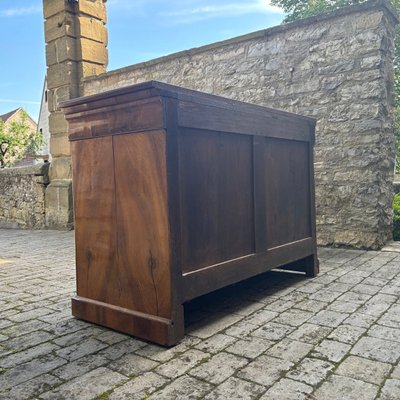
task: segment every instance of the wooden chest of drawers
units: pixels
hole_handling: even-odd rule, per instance
[[[313,164],[314,120],[287,113],[180,88],[157,82],[148,82],[91,96],[75,99],[61,104],[69,124],[69,137],[71,142],[76,242],[77,294],[71,302],[74,316],[164,345],[174,345],[184,336],[183,304],[198,296],[277,267],[285,266],[313,276],[317,273]]]

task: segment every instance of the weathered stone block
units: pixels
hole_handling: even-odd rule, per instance
[[[68,61],[60,64],[56,64],[48,67],[47,72],[47,83],[48,89],[51,89],[77,82],[77,63],[73,61]]]
[[[105,25],[103,21],[92,18],[85,16],[79,16],[78,21],[77,32],[79,36],[96,41],[102,43],[107,44],[108,40],[108,33]]]
[[[108,63],[108,52],[105,44],[101,43],[85,38],[81,38],[78,43],[78,56],[79,60],[84,61],[107,65]]]
[[[375,69],[380,67],[380,65],[382,62],[383,61],[379,54],[375,54],[377,55],[368,56],[364,58],[360,61],[360,64],[361,68],[366,69]]]
[[[80,62],[78,66],[78,72],[83,78],[91,76],[96,76],[102,74],[106,72],[106,65],[98,64],[90,62]]]
[[[65,134],[67,133],[68,125],[66,121],[62,112],[55,112],[50,114],[49,119],[49,128],[51,135],[58,134],[63,133],[61,134]],[[52,151],[51,148],[50,151]]]
[[[233,58],[243,56],[245,52],[245,48],[241,46],[240,47],[236,46],[233,47],[229,49],[227,48],[222,50],[222,51],[219,49],[215,51],[215,54],[213,54],[213,60],[218,62],[219,61],[230,60]]]
[[[395,364],[397,360],[400,349],[400,343],[387,340],[380,339],[366,336],[360,339],[352,349],[350,354],[358,355],[361,357],[379,361],[383,363],[391,363]]]
[[[72,180],[53,180],[50,185],[46,189],[46,226],[52,228],[71,229],[73,222],[73,210],[72,187]]]
[[[267,400],[289,398],[293,399],[298,398],[306,399],[312,391],[312,387],[304,383],[289,379],[283,378],[281,380],[268,389],[264,396],[260,397],[260,400]]]
[[[79,89],[77,85],[72,84],[70,85],[63,86],[49,90],[48,91],[48,108],[51,113],[55,111],[59,111],[59,103],[79,96]]]
[[[50,44],[46,44],[45,50],[46,64],[48,66],[52,65],[57,64],[57,61],[56,48],[54,43],[48,43]]]
[[[79,12],[102,20],[106,22],[107,17],[106,10],[105,0],[87,0],[85,1],[79,1],[78,6]]]
[[[72,179],[72,170],[71,161],[70,157],[56,157],[52,160],[49,171],[50,180],[52,181],[57,180],[68,179]]]
[[[43,14],[45,19],[47,19],[52,16],[58,13],[62,13],[66,11],[70,11],[70,12],[74,10],[74,3],[66,0],[44,0],[43,3]]]
[[[46,45],[46,62],[47,66],[49,66],[67,61],[77,61],[76,40],[77,39],[65,36],[55,40],[51,42]]]
[[[342,362],[336,372],[336,374],[349,377],[354,379],[358,379],[378,385],[381,385],[385,378],[389,373],[391,369],[391,365],[384,363],[363,358],[354,356],[350,356]]]
[[[56,135],[52,134],[50,140],[50,151],[53,157],[66,156],[70,156],[70,143],[69,143],[67,134],[63,134],[58,134]]]
[[[72,37],[76,37],[75,22],[75,18],[74,14],[67,12],[54,15],[45,21],[45,39],[46,43],[48,43],[59,38],[66,36]]]
[[[369,12],[359,18],[356,19],[352,21],[352,26],[355,31],[357,30],[361,30],[378,28],[380,23],[381,23],[384,16],[384,14],[381,10],[376,12]]]
[[[342,399],[346,398],[346,400],[375,399],[378,392],[378,386],[355,379],[335,375],[331,375],[317,390],[315,393],[315,398],[320,399]]]

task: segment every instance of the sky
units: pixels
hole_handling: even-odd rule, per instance
[[[281,23],[283,16],[281,10],[271,6],[267,0],[107,0],[109,43],[109,71],[183,50],[208,44],[270,27]],[[37,122],[46,68],[45,61],[44,25],[42,11],[42,0],[0,0],[0,115],[22,106]]]

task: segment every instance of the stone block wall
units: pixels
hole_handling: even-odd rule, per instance
[[[87,95],[147,80],[156,80],[317,118],[315,163],[318,241],[320,245],[343,245],[352,247],[377,249],[391,238],[394,161],[394,141],[392,116],[393,98],[393,66],[394,38],[397,16],[386,1],[375,0],[356,6],[343,8],[332,13],[279,26],[222,42],[182,52],[100,75],[84,80],[84,94]]]
[[[50,149],[52,160],[49,176],[51,181],[47,189],[46,200],[46,226],[60,229],[71,228],[73,224],[72,175],[70,152],[70,146],[67,134],[67,124],[59,107],[60,102],[82,95],[81,79],[86,76],[99,74],[106,71],[106,67],[108,60],[106,18],[106,0],[86,0],[82,1],[56,0],[43,0],[43,15],[45,19],[45,29],[47,76],[48,107],[49,113]]]
[[[45,190],[49,181],[48,177],[49,163],[45,163],[26,167],[1,169],[0,172],[0,228],[16,228],[39,229],[45,227]]]

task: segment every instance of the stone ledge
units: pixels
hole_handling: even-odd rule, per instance
[[[17,222],[13,221],[4,221],[0,219],[0,229],[19,229],[20,227]]]
[[[31,175],[40,176],[45,175],[47,176],[48,174],[50,163],[41,163],[30,166],[8,168],[0,169],[0,178],[3,177],[11,177],[18,176]]]
[[[400,253],[400,241],[390,241],[383,247],[381,251],[384,252],[389,252]]]
[[[223,47],[229,45],[243,42],[254,39],[268,37],[286,31],[314,24],[318,22],[334,19],[343,16],[360,12],[364,12],[368,10],[381,10],[394,20],[397,24],[400,21],[396,11],[387,0],[372,0],[357,5],[347,6],[330,12],[324,13],[266,29],[250,33],[245,35],[195,48],[174,53],[147,61],[139,63],[94,76],[83,78],[84,83],[94,80],[100,81],[109,77],[129,72],[137,69],[141,69],[150,66],[186,56],[192,56],[209,50]]]

